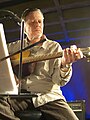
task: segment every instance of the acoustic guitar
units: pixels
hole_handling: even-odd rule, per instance
[[[53,53],[43,54],[43,55],[36,55],[36,56],[25,57],[25,56],[24,57],[22,57],[22,62],[24,65],[25,63],[33,63],[33,62],[44,61],[44,60],[49,60],[49,59],[59,58],[59,57],[62,57],[63,51],[62,52],[53,52]],[[90,62],[90,47],[86,47],[86,48],[80,48],[81,51],[81,50],[85,58],[87,58],[87,62]],[[19,59],[12,59],[12,62],[14,66],[15,66],[19,64]],[[27,54],[28,52],[24,54]],[[27,56],[27,55],[26,56]]]
[[[48,59],[53,59],[57,58],[62,57],[63,51],[59,52],[55,52],[41,55],[32,56],[28,57],[26,56],[29,56],[30,52],[29,54],[28,51],[24,51],[22,59],[22,65],[23,63],[22,72],[22,78],[23,78],[29,75],[30,73],[31,75],[30,68],[32,64],[33,63],[41,61],[50,60]],[[17,75],[15,76],[18,76],[19,66],[20,59],[18,58],[20,57],[19,54],[17,58],[17,54],[15,57],[14,55],[12,61],[11,59],[13,68],[15,74]],[[88,48],[80,48],[80,49],[83,53],[84,57],[87,58],[87,62],[90,62],[90,47],[86,47]],[[33,69],[36,69],[34,67],[33,65]]]

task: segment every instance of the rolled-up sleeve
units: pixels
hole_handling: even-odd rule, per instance
[[[69,82],[72,75],[72,66],[70,66],[70,68],[66,71],[62,71],[60,67],[61,63],[58,61],[62,61],[58,59],[57,58],[56,63],[54,66],[54,70],[52,76],[52,80],[54,83],[60,85],[58,86],[63,86],[67,84]]]
[[[61,68],[61,58],[56,58],[54,62],[54,67],[52,76],[52,80],[54,83],[60,85],[58,86],[63,86],[67,84],[70,80],[72,75],[72,65],[70,65],[70,67],[65,71],[64,72]],[[59,52],[63,51],[62,50],[61,46],[59,45],[57,45],[56,51]]]

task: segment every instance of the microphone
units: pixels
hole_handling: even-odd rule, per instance
[[[5,14],[3,14],[3,17],[5,19],[5,18],[13,19],[18,25],[21,26],[21,19],[17,16],[17,14],[15,14],[14,12],[8,10],[0,10],[1,13],[3,13],[4,12]],[[6,14],[6,15],[5,15]]]

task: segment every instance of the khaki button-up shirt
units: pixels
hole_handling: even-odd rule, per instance
[[[48,102],[53,101],[59,99],[65,99],[60,88],[62,86],[66,85],[69,81],[71,77],[72,73],[72,67],[69,68],[67,72],[63,71],[60,69],[61,63],[61,57],[59,58],[51,59],[42,61],[38,61],[36,64],[34,72],[26,77],[22,80],[22,88],[28,90],[26,91],[31,91],[31,93],[34,93],[38,95],[39,96],[35,98],[34,96],[33,101],[33,102],[35,106],[36,107],[40,106]],[[40,55],[48,55],[48,53],[61,52],[62,52],[62,49],[59,43],[46,39],[45,43],[44,41],[42,45],[43,46],[36,46],[30,49],[31,56]],[[20,41],[18,41],[14,43],[10,43],[8,47],[9,51],[11,54],[20,49]],[[25,40],[24,39],[24,43],[23,47],[27,47],[28,45],[27,41]]]

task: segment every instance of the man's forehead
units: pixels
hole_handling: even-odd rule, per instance
[[[30,12],[26,17],[26,19],[31,18],[31,19],[34,18],[39,18],[43,19],[43,16],[41,12],[39,11],[32,11],[34,12]]]

